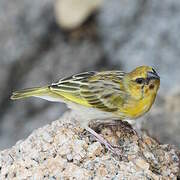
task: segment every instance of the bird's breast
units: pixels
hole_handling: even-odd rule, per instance
[[[123,113],[126,118],[130,118],[134,119],[139,117],[146,113],[151,107],[154,101],[155,97],[156,96],[150,96],[145,98],[144,98],[140,100],[130,100],[125,104],[124,105],[120,110],[121,114],[123,111]]]

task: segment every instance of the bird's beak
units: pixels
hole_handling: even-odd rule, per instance
[[[152,72],[148,72],[147,74],[147,78],[150,79],[155,79],[160,80],[160,78],[158,74],[154,71]]]

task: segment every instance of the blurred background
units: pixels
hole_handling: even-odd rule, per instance
[[[62,104],[48,102],[40,99],[32,98],[24,100],[14,101],[9,100],[12,91],[18,89],[49,84],[63,77],[84,71],[95,70],[115,69],[129,71],[140,65],[151,65],[157,70],[161,77],[161,87],[155,104],[147,115],[143,117],[143,121],[142,128],[161,142],[173,144],[180,148],[180,0],[164,0],[163,2],[155,0],[90,0],[10,0],[0,0],[0,149],[8,148],[16,143],[19,139],[26,138],[33,130],[57,119],[66,111],[66,107]]]

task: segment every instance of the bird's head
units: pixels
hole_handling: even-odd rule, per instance
[[[129,92],[133,98],[138,100],[139,99],[152,96],[155,96],[159,88],[160,82],[160,78],[156,72],[152,67],[146,66],[142,66],[138,67],[129,73],[128,72],[125,76],[125,85],[128,92],[129,90]]]

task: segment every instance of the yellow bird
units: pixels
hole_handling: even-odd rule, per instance
[[[105,71],[99,72],[93,71],[76,74],[66,78],[61,79],[56,83],[43,87],[32,88],[14,92],[10,99],[14,99],[12,100],[30,97],[37,97],[52,101],[57,101],[66,103],[68,107],[75,111],[81,124],[85,129],[91,133],[102,143],[109,149],[113,152],[113,147],[109,143],[93,130],[90,128],[88,126],[89,121],[94,119],[103,120],[118,118],[119,120],[130,119],[135,119],[141,116],[147,112],[151,107],[155,100],[157,92],[159,88],[160,82],[160,78],[156,72],[152,67],[146,66],[141,66],[128,73],[121,71]]]

